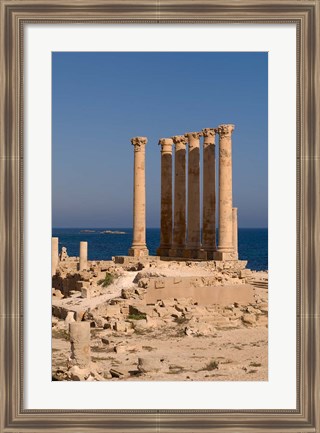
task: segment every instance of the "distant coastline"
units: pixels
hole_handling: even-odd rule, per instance
[[[86,229],[82,229],[81,231],[80,229],[80,233],[87,233],[85,234],[92,233],[109,234],[127,234],[127,232],[118,230],[104,230],[102,231],[98,230]]]
[[[128,234],[124,231],[114,230],[106,230],[99,233],[103,234]]]

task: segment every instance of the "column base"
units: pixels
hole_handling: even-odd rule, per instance
[[[232,251],[230,252],[223,252],[217,251],[213,253],[213,259],[219,261],[236,260],[238,260],[238,254]]]
[[[128,251],[128,255],[134,257],[145,257],[149,255],[149,252],[147,248],[141,247],[131,247]]]
[[[174,258],[183,258],[184,254],[184,250],[186,250],[182,247],[179,247],[175,248],[171,248],[169,251],[169,257]]]
[[[214,255],[216,251],[217,250],[213,250],[204,248],[204,252],[205,251],[207,256],[207,260],[214,260]]]
[[[185,258],[192,259],[198,259],[207,260],[207,252],[202,249],[196,249],[188,248],[184,250],[184,253],[183,257]]]
[[[162,247],[160,246],[156,251],[156,255],[159,256],[165,257],[169,257],[170,249],[171,251],[170,247]]]

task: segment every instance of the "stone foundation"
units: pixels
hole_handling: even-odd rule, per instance
[[[159,301],[165,299],[181,299],[190,298],[199,305],[215,305],[225,306],[236,303],[243,304],[254,303],[254,286],[247,284],[221,285],[211,285],[197,286],[199,283],[195,277],[183,277],[181,278],[170,278],[158,279],[153,282],[149,281],[146,297],[146,305],[155,304]]]
[[[213,259],[217,261],[237,261],[238,257],[237,253],[233,252],[223,252],[217,251],[213,253]]]
[[[164,256],[143,256],[139,257],[127,256],[114,256],[113,260],[115,264],[126,266],[132,265],[136,265],[140,262],[142,265],[151,264],[155,264],[160,261],[168,261],[187,262],[191,262],[195,265],[200,262],[205,266],[206,265],[210,266],[210,268],[219,270],[228,269],[233,269],[239,271],[246,268],[247,261],[243,260],[237,260],[234,258],[234,254],[228,253],[224,253],[224,259],[221,259],[221,253],[215,252],[214,255],[219,255],[218,259],[211,260],[207,260],[205,251],[200,250],[197,258],[177,256],[172,256],[168,257]],[[175,251],[172,250],[172,254],[174,252],[178,254],[180,251],[177,250]]]
[[[114,256],[113,259],[114,263],[117,264],[125,266],[136,265],[140,263],[144,265],[148,263],[155,263],[161,260],[159,256],[146,256],[140,255],[142,256]]]

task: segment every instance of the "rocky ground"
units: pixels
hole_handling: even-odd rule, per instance
[[[192,380],[247,381],[268,380],[268,272],[251,272],[247,270],[218,265],[213,262],[167,262],[151,259],[146,263],[129,263],[117,264],[113,261],[90,262],[88,271],[77,272],[77,259],[66,257],[53,280],[52,323],[52,380]],[[253,298],[249,304],[234,303],[226,305],[201,305],[192,298],[164,299],[152,305],[146,305],[146,295],[151,279],[160,278],[180,276],[196,276],[198,286],[209,285],[252,284]],[[70,363],[69,324],[73,321],[90,321],[91,327],[91,362],[87,369],[80,369]]]

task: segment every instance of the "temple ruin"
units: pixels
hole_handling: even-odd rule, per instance
[[[160,244],[156,254],[161,257],[210,260],[216,260],[221,261],[238,259],[238,233],[237,208],[233,208],[232,195],[232,134],[235,126],[231,124],[223,124],[215,128],[206,128],[199,132],[192,132],[167,138],[162,138],[158,141],[161,148],[161,203]],[[133,217],[133,242],[128,254],[135,257],[149,256],[146,242],[146,198],[145,175],[145,147],[147,143],[147,137],[135,137],[131,141],[134,147],[134,194]],[[219,214],[218,223],[219,241],[216,245],[216,168],[215,141],[216,135],[219,135],[219,180],[218,184],[219,194]],[[200,219],[200,141],[203,136],[203,184],[202,207],[202,226]],[[174,171],[172,154],[174,147]],[[174,191],[171,190],[174,181]]]
[[[136,137],[131,140],[134,154],[133,240],[127,256],[115,256],[108,260],[90,260],[88,256],[88,241],[80,241],[77,256],[69,256],[63,245],[59,256],[59,237],[52,237],[52,380],[92,381],[119,380],[267,380],[268,350],[268,271],[255,272],[247,268],[247,260],[238,260],[238,230],[237,211],[232,202],[232,136],[234,125],[224,125],[159,140],[161,155],[161,219],[160,244],[154,256],[150,255],[146,241],[146,190],[145,165],[146,137]],[[219,156],[216,162],[215,141],[219,134]],[[216,239],[216,216],[218,212],[219,243]],[[219,169],[216,183],[216,165]]]

